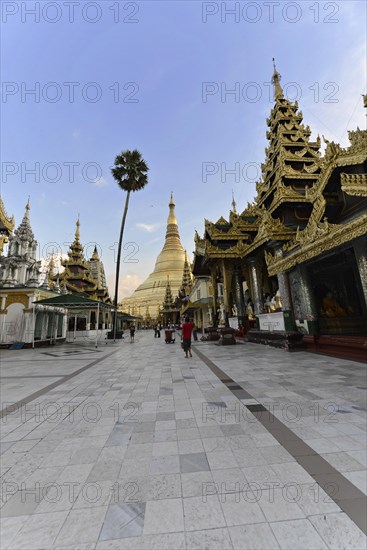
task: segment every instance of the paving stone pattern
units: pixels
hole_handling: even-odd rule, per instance
[[[174,549],[333,549],[366,549],[366,538],[360,527],[364,520],[358,514],[365,504],[366,484],[366,367],[360,363],[300,352],[292,354],[252,343],[222,348],[212,343],[195,343],[193,357],[186,359],[181,347],[153,338],[151,332],[137,331],[134,343],[120,342],[95,349],[87,344],[2,352],[2,408],[8,411],[1,421],[1,548],[11,550]],[[323,491],[325,476],[334,487]]]

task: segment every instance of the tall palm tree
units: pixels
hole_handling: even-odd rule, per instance
[[[125,150],[116,156],[114,166],[111,170],[113,176],[122,190],[126,191],[126,195],[125,206],[121,226],[119,239],[116,269],[114,304],[113,337],[115,341],[117,320],[118,291],[122,243],[126,217],[131,193],[142,189],[147,185],[148,181],[147,175],[149,168],[138,150]]]

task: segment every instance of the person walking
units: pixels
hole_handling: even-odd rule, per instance
[[[135,325],[134,324],[130,326],[130,341],[131,343],[134,342],[135,329]]]
[[[191,345],[191,337],[194,326],[194,324],[190,322],[190,321],[189,317],[186,317],[184,322],[182,326],[181,338],[182,342],[182,346],[185,353],[185,357],[188,358],[188,353],[192,358]]]

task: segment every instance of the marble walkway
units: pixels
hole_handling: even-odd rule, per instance
[[[126,341],[94,348],[90,343],[26,350],[2,352],[1,429],[1,550],[96,549],[209,549],[260,550],[281,549],[365,549],[366,465],[366,366],[360,363],[301,352],[294,354],[254,344],[220,347],[212,343],[197,342],[191,358],[186,359],[178,343],[168,345],[150,332],[138,331],[133,345]]]

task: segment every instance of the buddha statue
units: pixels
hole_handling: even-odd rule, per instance
[[[254,314],[253,305],[251,299],[249,299],[249,300],[246,307],[246,313],[249,320],[254,320],[256,319]]]
[[[327,317],[331,318],[345,316],[347,315],[347,311],[340,305],[331,291],[329,291],[323,299],[322,304],[322,313]]]

